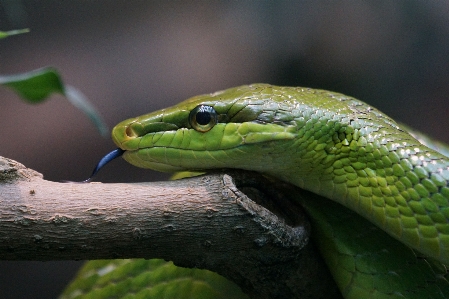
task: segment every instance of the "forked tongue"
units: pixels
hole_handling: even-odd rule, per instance
[[[90,182],[93,178],[99,171],[102,168],[111,161],[118,157],[122,156],[122,155],[125,151],[120,148],[117,148],[104,156],[98,163],[92,173],[90,177],[82,182],[85,183]]]

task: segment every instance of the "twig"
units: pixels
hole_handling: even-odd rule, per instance
[[[43,180],[41,175],[12,160],[1,158],[0,163],[0,222],[0,260],[42,260],[132,258],[162,258],[184,267],[193,267],[209,269],[222,275],[233,281],[254,298],[335,298],[336,291],[326,269],[313,246],[308,241],[308,226],[300,209],[291,199],[296,191],[285,185],[267,180],[254,173],[215,174],[177,181],[149,183],[115,184],[91,183],[87,184],[59,183]],[[246,196],[242,190],[253,199],[257,199],[257,203]]]

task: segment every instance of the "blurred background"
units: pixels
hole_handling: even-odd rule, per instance
[[[76,86],[89,98],[111,128],[122,120],[174,104],[194,95],[212,92],[234,86],[258,82],[311,87],[334,90],[359,98],[393,117],[443,141],[449,142],[449,1],[376,0],[368,1],[135,1],[118,0],[112,1],[0,0],[0,31],[30,27],[30,33],[0,40],[0,74],[14,74],[46,66],[54,66],[59,70],[65,83]],[[115,148],[110,138],[102,138],[87,117],[60,96],[53,96],[49,101],[36,105],[25,104],[10,90],[0,86],[0,155],[16,160],[42,173],[47,180],[84,180],[102,156]],[[20,262],[0,261],[0,298],[55,298],[73,276],[81,262]],[[95,180],[105,182],[123,182],[160,180],[168,177],[151,171],[138,169],[118,159],[103,169]]]

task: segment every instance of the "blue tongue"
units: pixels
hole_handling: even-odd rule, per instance
[[[117,148],[104,156],[98,163],[92,173],[90,177],[82,182],[86,183],[91,181],[96,174],[97,174],[100,169],[111,161],[118,157],[122,156],[122,155],[125,151],[119,148]]]

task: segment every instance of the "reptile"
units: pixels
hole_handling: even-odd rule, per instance
[[[255,171],[281,180],[320,195],[323,199],[311,201],[299,199],[311,219],[313,239],[317,244],[344,298],[449,298],[449,286],[446,266],[449,262],[449,158],[435,149],[425,145],[408,132],[407,128],[373,107],[352,97],[335,92],[299,87],[283,87],[264,84],[251,84],[194,97],[169,108],[126,120],[114,127],[112,137],[118,148],[113,156],[122,156],[126,161],[136,166],[165,172],[196,171],[229,168]],[[81,272],[78,277],[65,291],[62,298],[89,297],[95,290],[96,297],[111,284],[95,270],[113,265],[112,272],[122,264],[137,268],[140,261],[128,261],[90,261]],[[211,293],[220,278],[203,270],[180,269],[159,260],[160,265],[174,268],[173,273],[189,272],[182,277],[192,277],[193,283],[202,283]],[[228,285],[231,291],[223,295],[218,291],[209,298],[245,298],[244,294]],[[131,281],[155,268],[141,266],[140,274],[126,273]],[[199,298],[191,286],[184,298]],[[86,276],[93,281],[85,288]],[[182,298],[177,294],[160,298]],[[115,274],[117,284],[120,280],[120,274]],[[147,298],[159,298],[155,294]]]

